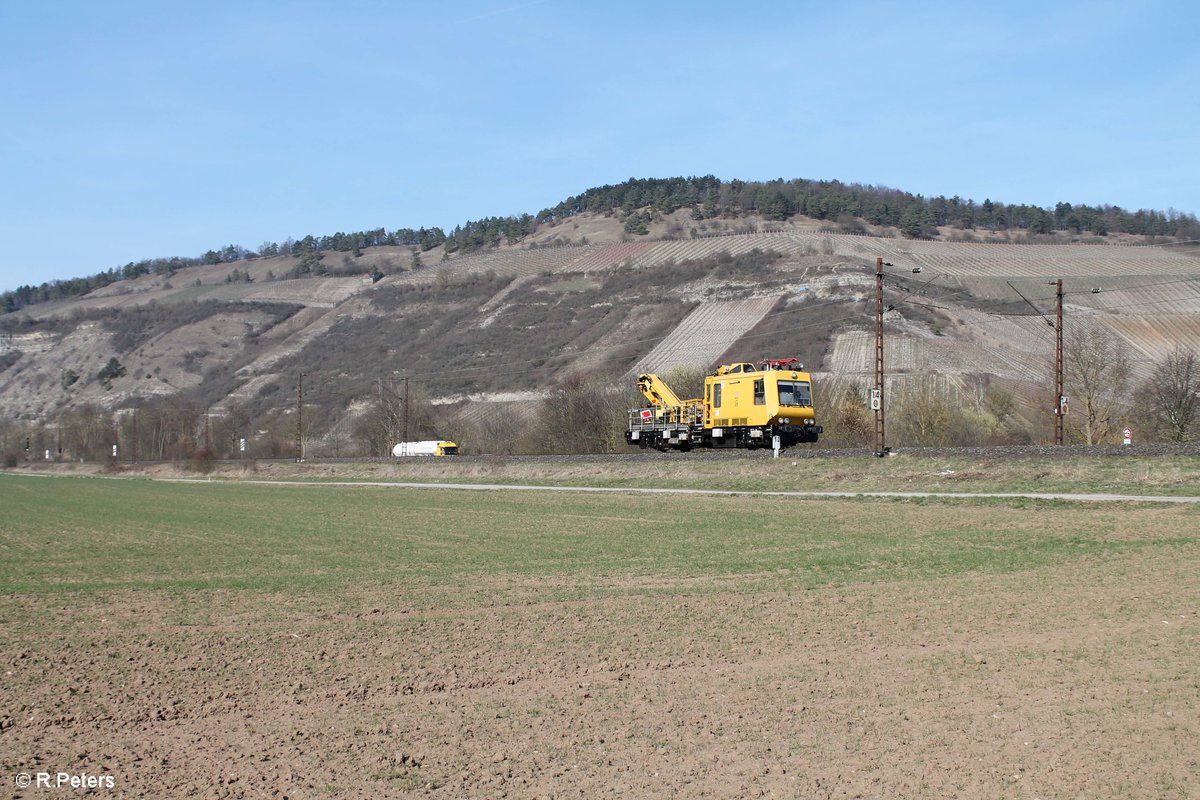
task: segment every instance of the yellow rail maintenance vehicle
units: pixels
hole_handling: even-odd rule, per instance
[[[797,359],[768,359],[757,364],[743,363],[722,366],[705,378],[703,398],[681,400],[660,377],[650,372],[639,376],[638,387],[647,399],[647,407],[631,410],[626,438],[628,444],[646,448],[688,450],[695,446],[708,447],[782,448],[804,442],[816,442],[823,429],[816,422],[812,399],[811,376]]]

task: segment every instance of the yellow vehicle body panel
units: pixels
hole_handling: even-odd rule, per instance
[[[800,425],[815,418],[811,395],[811,373],[794,370],[768,370],[717,374],[705,378],[705,427],[709,429],[723,427],[764,426],[776,423]]]

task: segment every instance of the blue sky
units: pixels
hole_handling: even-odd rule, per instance
[[[1052,206],[1057,201],[1200,213],[1200,49],[1195,44],[1200,13],[1191,2],[824,3],[483,0],[433,2],[28,2],[0,1],[0,290],[93,273],[143,258],[198,255],[211,248],[362,229],[453,225],[487,216],[535,212],[590,187],[637,177],[714,174],[723,179],[815,178],[884,185],[919,193]]]

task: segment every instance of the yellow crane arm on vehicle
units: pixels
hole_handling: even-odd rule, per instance
[[[638,387],[653,407],[664,408],[678,407],[683,404],[671,388],[655,374],[649,373],[638,376]]]

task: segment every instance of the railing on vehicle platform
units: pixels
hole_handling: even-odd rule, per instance
[[[703,402],[698,401],[685,401],[682,405],[669,407],[634,409],[629,412],[629,431],[654,430],[663,430],[684,427],[690,428],[703,426],[704,418]]]

